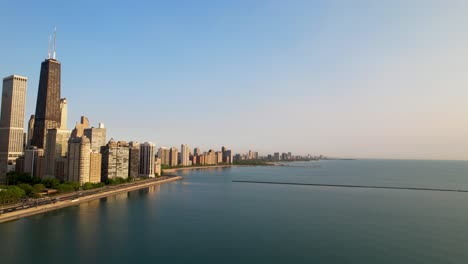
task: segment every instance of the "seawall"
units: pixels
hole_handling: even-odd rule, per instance
[[[54,204],[49,204],[36,207],[33,207],[0,215],[0,223],[16,220],[21,218],[54,210],[83,203],[102,198],[118,194],[132,191],[145,188],[150,186],[162,184],[179,180],[184,178],[177,176],[167,179],[163,180],[146,182],[141,184],[135,185],[130,186],[125,188],[121,188],[104,192],[81,197],[73,201],[68,200],[66,201],[61,201]]]

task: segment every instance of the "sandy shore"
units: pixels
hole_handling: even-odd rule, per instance
[[[158,181],[151,181],[136,185],[130,186],[126,188],[117,189],[82,197],[73,201],[68,200],[66,201],[61,201],[54,204],[49,204],[45,205],[7,213],[0,215],[0,223],[19,219],[25,217],[50,211],[55,210],[69,206],[75,205],[97,199],[114,195],[118,194],[132,191],[152,186],[179,180],[183,178],[179,176],[178,176],[167,179]]]

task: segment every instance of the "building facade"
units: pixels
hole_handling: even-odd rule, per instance
[[[46,163],[45,174],[47,178],[55,177],[56,170],[55,166],[57,159],[67,156],[68,148],[68,141],[72,132],[68,130],[56,129],[48,129],[46,139],[45,160]]]
[[[124,141],[119,141],[117,142],[112,139],[101,149],[102,159],[102,180],[111,179],[118,178],[116,177],[127,179],[129,174],[129,144]]]
[[[91,152],[90,155],[90,167],[89,178],[89,182],[93,183],[97,183],[101,182],[101,170],[102,158],[102,154],[95,152]]]
[[[169,166],[170,164],[170,149],[169,149],[165,147],[160,147],[158,150],[158,158],[162,159],[161,160],[161,165],[165,165]]]
[[[45,151],[34,146],[30,146],[25,150],[24,155],[24,162],[23,171],[24,173],[28,173],[33,177],[40,177],[41,175],[41,169],[42,167],[40,163],[40,157],[43,157]]]
[[[28,123],[27,140],[26,144],[27,146],[31,146],[33,134],[34,129],[34,125],[35,115],[31,115],[29,120]]]
[[[90,169],[91,151],[91,147],[90,140],[85,136],[81,137],[75,138],[70,138],[68,144],[68,158],[67,156],[68,164],[68,181],[73,182],[77,182],[81,185],[85,183],[90,181]]]
[[[45,148],[46,142],[46,133],[48,129],[60,128],[61,122],[61,108],[60,110],[61,100],[60,94],[61,86],[61,65],[59,61],[50,58],[41,63],[41,67],[39,84],[35,116],[33,136],[32,135],[31,145],[41,148]]]
[[[155,175],[160,176],[162,175],[161,164],[161,160],[162,159],[158,158],[156,160],[155,158],[154,171]]]
[[[170,160],[169,162],[171,167],[174,167],[178,165],[178,152],[177,148],[173,147],[170,150]]]
[[[134,178],[135,178],[139,177],[140,161],[140,144],[137,142],[132,142],[129,142],[129,177]]]
[[[189,166],[189,157],[190,153],[189,146],[186,144],[182,144],[181,147],[181,156],[180,165],[185,166]]]
[[[0,118],[0,182],[3,182],[6,178],[6,174],[10,165],[15,163],[17,158],[23,154],[24,136],[25,106],[26,99],[27,79],[28,78],[16,75],[12,75],[3,79],[3,83]]]
[[[96,152],[100,152],[101,147],[106,145],[106,128],[105,128],[103,123],[99,123],[99,124],[98,128],[93,127],[84,129],[84,135],[85,135],[90,139],[92,151]]]
[[[142,177],[146,177],[151,178],[155,177],[154,165],[155,163],[155,145],[149,142],[145,142],[140,145],[140,157],[139,176]]]

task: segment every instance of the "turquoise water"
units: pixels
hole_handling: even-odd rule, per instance
[[[54,263],[352,263],[468,263],[468,193],[368,189],[235,183],[231,180],[279,181],[284,182],[394,186],[399,187],[415,187],[468,189],[468,162],[432,161],[392,161],[361,160],[357,161],[331,161],[290,163],[293,167],[248,167],[180,172],[184,180],[99,200],[0,225],[0,263]]]

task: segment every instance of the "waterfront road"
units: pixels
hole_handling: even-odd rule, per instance
[[[65,203],[69,206],[86,200],[86,202],[95,198],[100,198],[125,191],[129,191],[146,187],[155,184],[167,182],[181,179],[181,177],[174,175],[169,176],[162,176],[157,178],[141,180],[117,185],[110,185],[105,187],[62,194],[53,196],[34,199],[26,199],[19,203],[3,207],[0,208],[0,222],[4,222],[8,215],[21,215],[22,211],[30,211],[34,208],[42,208],[46,207],[50,209],[55,205],[59,205],[58,208],[62,208]]]

